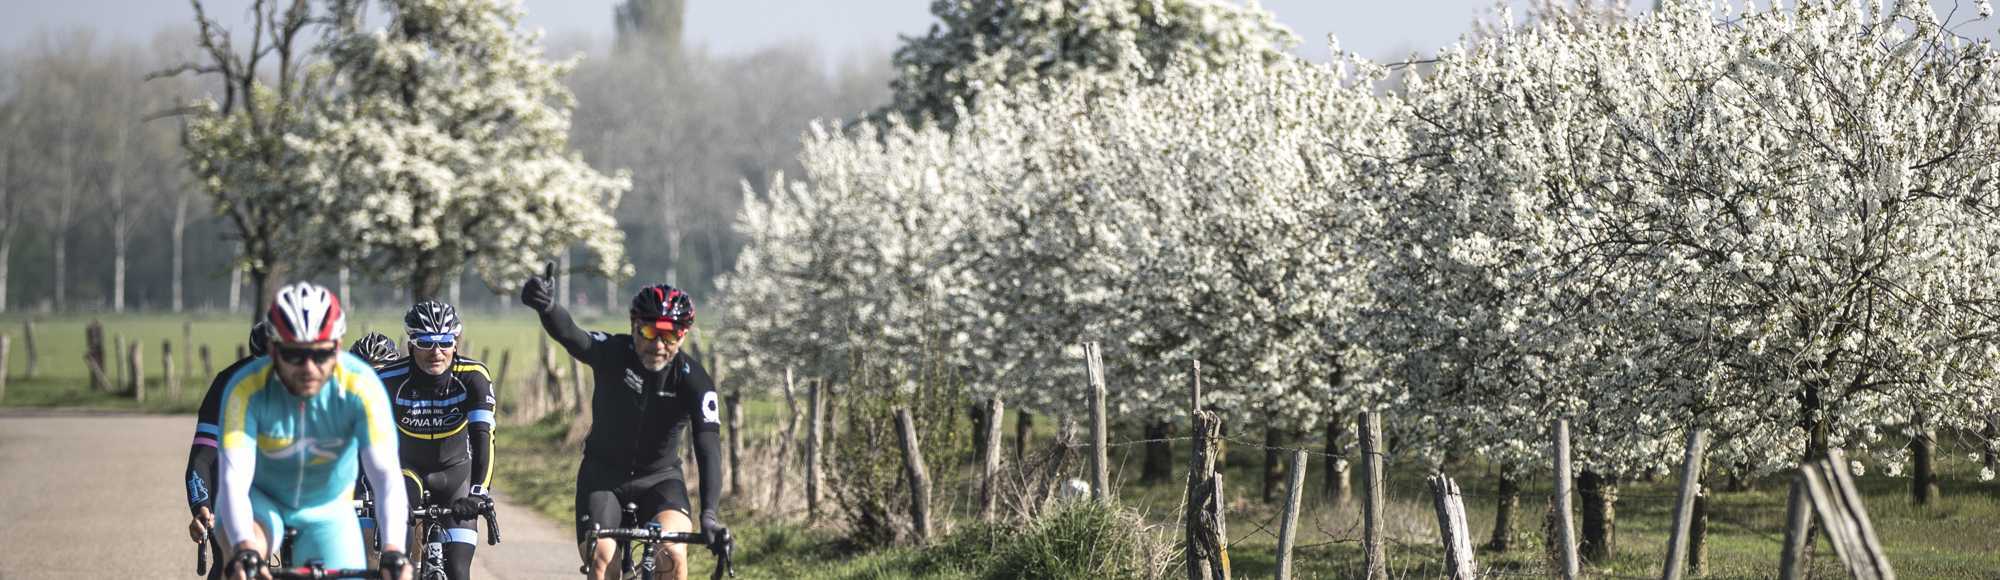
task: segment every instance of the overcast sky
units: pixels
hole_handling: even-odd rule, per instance
[[[930,0],[688,0],[687,29],[689,40],[720,54],[740,54],[781,42],[805,40],[819,45],[830,62],[867,51],[892,51],[900,34],[922,35],[934,21],[928,11]],[[1306,40],[1298,52],[1315,60],[1325,59],[1328,33],[1337,34],[1344,48],[1375,58],[1406,55],[1412,51],[1427,52],[1453,42],[1493,0],[1264,0],[1261,5]],[[40,30],[86,27],[143,43],[163,28],[191,22],[191,9],[185,0],[0,0],[0,48],[13,49],[35,38]],[[550,40],[611,33],[613,0],[525,0],[527,26],[546,30]],[[239,18],[250,0],[206,0],[212,15]]]

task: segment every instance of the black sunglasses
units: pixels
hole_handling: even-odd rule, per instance
[[[337,356],[339,350],[334,348],[324,349],[316,349],[277,347],[276,353],[280,359],[289,364],[298,365],[304,364],[309,360],[315,364],[322,364]]]

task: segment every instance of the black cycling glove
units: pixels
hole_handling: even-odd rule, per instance
[[[454,500],[451,506],[454,516],[460,519],[467,519],[483,512],[490,503],[490,499],[483,495],[469,495]]]
[[[719,543],[723,543],[732,539],[728,528],[720,524],[714,512],[704,512],[701,517],[701,524],[702,530],[712,549]]]
[[[545,267],[545,273],[541,276],[531,276],[523,285],[520,297],[522,304],[538,312],[547,312],[554,308],[556,301],[554,283],[554,263],[550,262]]]

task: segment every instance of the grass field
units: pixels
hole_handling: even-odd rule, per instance
[[[149,393],[143,404],[128,395],[92,392],[83,363],[85,315],[36,316],[39,375],[27,380],[21,314],[0,315],[0,328],[14,340],[0,407],[81,407],[131,409],[155,412],[192,412],[206,386],[190,377],[177,398],[164,396],[159,359],[160,341],[172,340],[179,359],[183,322],[192,321],[195,344],[209,344],[216,371],[229,364],[247,332],[246,316],[100,315],[108,339],[118,333],[143,342]],[[1859,479],[1871,514],[1900,578],[2000,578],[2000,482],[1977,482],[1977,467],[1960,456],[1941,454],[1943,500],[1930,507],[1914,507],[1909,501],[1909,479],[1883,476],[1877,468]],[[725,521],[741,532],[739,567],[743,578],[899,579],[904,578],[974,578],[978,573],[940,561],[958,557],[941,548],[896,547],[858,552],[833,533],[787,521],[746,521],[725,503]],[[1709,531],[1710,579],[1755,579],[1775,576],[1788,478],[1776,474],[1756,481],[1749,492],[1714,492]],[[503,492],[562,522],[568,520],[578,450],[564,445],[567,420],[561,413],[529,425],[504,419],[496,470]],[[1237,577],[1262,577],[1274,574],[1277,510],[1258,501],[1263,452],[1231,444],[1224,463],[1229,486],[1230,558]],[[1672,476],[1628,482],[1621,486],[1616,557],[1593,567],[1600,576],[1659,576],[1675,490]],[[1421,481],[1427,474],[1391,465],[1391,575],[1400,579],[1441,576],[1434,515]],[[1310,499],[1293,564],[1299,578],[1348,578],[1360,570],[1356,513]],[[476,312],[467,326],[467,355],[513,353],[503,394],[503,410],[528,372],[541,330],[525,311],[508,317]],[[1182,483],[1143,484],[1137,481],[1143,446],[1127,446],[1111,457],[1120,500],[1174,546]],[[1502,573],[1531,574],[1551,569],[1540,552],[1549,481],[1526,481],[1518,517],[1522,549],[1502,554],[1481,551],[1479,565]],[[1473,462],[1454,473],[1468,495],[1468,520],[1478,542],[1491,533],[1494,505],[1495,482],[1485,466]],[[747,430],[758,435],[776,431],[784,402],[753,398],[745,404]],[[360,312],[350,324],[349,340],[371,327],[398,337],[401,312]],[[1822,539],[1813,566],[1815,578],[1846,576]],[[971,522],[966,490],[938,490],[952,496],[953,522]],[[623,320],[582,318],[585,328],[614,330]],[[1325,464],[1315,457],[1306,480],[1316,490]],[[1036,440],[1045,444],[1053,435],[1055,421],[1041,420]],[[1186,443],[1175,450],[1185,462]],[[1014,414],[1002,431],[1011,435]],[[711,565],[701,556],[697,568]]]
[[[1941,462],[1943,500],[1930,507],[1914,507],[1909,500],[1909,479],[1871,474],[1858,478],[1875,525],[1901,578],[2000,578],[2000,483],[1977,482],[1977,466],[1959,457]],[[744,521],[733,516],[725,501],[724,519],[741,531],[738,564],[744,578],[886,579],[974,578],[976,572],[935,564],[937,548],[896,547],[858,552],[833,533],[787,521]],[[1747,492],[1713,492],[1709,529],[1710,578],[1751,580],[1776,576],[1789,478],[1774,474],[1754,481]],[[1617,552],[1613,560],[1589,566],[1597,577],[1659,577],[1663,563],[1677,477],[1623,482],[1617,509]],[[509,491],[551,517],[568,517],[576,451],[563,449],[561,420],[553,418],[543,424],[516,428],[501,459],[499,478]],[[1262,451],[1232,445],[1225,462],[1230,497],[1228,518],[1232,569],[1240,579],[1274,575],[1278,508],[1259,502]],[[1427,474],[1392,465],[1389,497],[1391,577],[1432,578],[1444,575],[1433,510],[1422,483]],[[1297,578],[1351,578],[1360,576],[1359,516],[1353,509],[1327,505],[1310,493],[1294,563]],[[1136,482],[1143,447],[1131,446],[1113,457],[1114,478],[1123,507],[1138,512],[1169,546],[1178,546],[1179,505],[1185,489],[1179,480],[1153,485]],[[1553,569],[1542,552],[1550,481],[1526,481],[1518,516],[1519,549],[1505,553],[1479,552],[1480,568],[1508,574],[1538,574]],[[1461,467],[1456,477],[1468,495],[1468,521],[1479,544],[1492,532],[1495,503],[1497,481],[1477,463]],[[1821,538],[1812,567],[1814,578],[1839,578],[1847,574]],[[939,490],[960,495],[951,518],[962,524],[973,520],[965,490]],[[1324,463],[1314,460],[1306,478],[1311,489],[1318,489]],[[1052,421],[1042,421],[1042,442],[1053,435]],[[1184,443],[1175,450],[1183,462],[1188,450]]]

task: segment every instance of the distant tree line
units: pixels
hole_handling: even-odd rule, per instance
[[[104,37],[86,29],[47,31],[15,46],[0,47],[0,311],[157,310],[228,309],[234,299],[246,308],[256,300],[256,288],[236,267],[244,263],[239,230],[196,185],[180,136],[187,119],[174,113],[207,95],[222,100],[223,88],[215,77],[156,74],[191,59],[198,44],[192,26],[163,31],[147,42]],[[717,273],[728,269],[740,244],[730,227],[748,184],[761,190],[780,174],[797,175],[798,136],[810,118],[856,116],[888,99],[888,55],[863,56],[831,68],[812,44],[782,44],[744,55],[715,55],[681,45],[681,1],[630,0],[604,16],[617,22],[616,38],[564,38],[550,53],[581,52],[586,57],[562,80],[576,100],[568,144],[601,173],[629,170],[633,186],[613,210],[634,277],[612,285],[601,277],[575,280],[568,296],[588,307],[622,301],[631,286],[670,280],[707,295]],[[412,295],[410,280],[364,274],[356,267],[349,299],[362,307],[397,307]],[[492,294],[467,267],[455,280],[431,287],[438,298],[496,307],[506,298]],[[283,275],[340,285],[338,256],[302,264]],[[578,247],[574,269],[584,271],[593,255]]]

